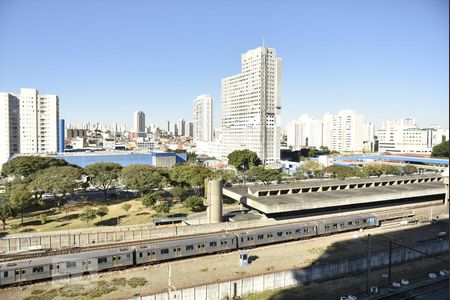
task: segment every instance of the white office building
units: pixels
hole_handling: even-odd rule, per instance
[[[264,164],[275,162],[280,159],[281,111],[281,59],[277,58],[275,49],[271,48],[259,47],[241,55],[241,73],[222,79],[221,100],[221,127],[223,143],[223,157],[236,150],[248,149],[255,152]]]
[[[335,115],[325,114],[323,121],[323,146],[327,146],[330,150],[334,150],[340,152],[363,152],[363,139],[364,117],[352,110],[341,110]]]
[[[194,142],[211,142],[213,139],[213,99],[210,95],[204,94],[199,96],[194,100],[193,105],[193,136]]]
[[[311,117],[304,113],[300,118],[289,123],[287,130],[287,147],[299,148],[312,147],[321,148],[323,141],[323,120],[315,117]]]
[[[379,143],[379,152],[402,153],[429,155],[432,151],[432,148],[443,141],[448,139],[448,129],[444,129],[438,126],[432,126],[429,128],[419,128],[413,118],[404,118],[402,119],[398,119],[388,120],[382,123],[381,129],[377,130],[377,135]]]
[[[58,150],[59,118],[59,98],[55,95],[40,95],[36,89],[22,88],[19,94],[0,92],[0,166],[8,160],[15,153],[29,154],[46,153],[56,153]]]
[[[371,152],[374,151],[375,143],[375,127],[373,123],[371,122],[369,122],[364,124],[363,137],[363,150],[367,152]]]
[[[142,111],[136,111],[134,114],[134,130],[137,132],[145,132],[145,113]]]

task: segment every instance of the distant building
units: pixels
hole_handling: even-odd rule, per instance
[[[275,48],[260,47],[248,51],[241,56],[241,73],[222,79],[221,102],[221,125],[223,144],[223,158],[235,150],[248,149],[255,152],[265,165],[276,161],[280,159],[281,113],[281,59],[277,58]]]
[[[193,125],[193,136],[194,142],[211,142],[213,139],[213,98],[206,94],[204,94],[199,96],[194,100],[193,107],[194,120]]]
[[[185,125],[186,123],[184,119],[179,119],[177,122],[178,135],[181,136],[185,136],[186,134],[186,130]]]
[[[337,112],[337,115],[324,114],[323,123],[323,146],[327,146],[330,150],[334,150],[340,152],[363,152],[363,139],[364,117],[352,110],[342,110]]]
[[[136,111],[134,114],[134,130],[137,132],[145,132],[145,115],[143,111]]]
[[[444,134],[449,131],[438,126],[434,126],[429,128],[418,128],[417,124],[413,118],[405,118],[401,119],[395,119],[386,121],[382,123],[381,129],[377,130],[377,134],[379,145],[378,151],[381,152],[400,153],[421,154],[430,155],[434,146],[449,138]]]
[[[287,146],[295,148],[309,147],[313,147],[320,148],[323,144],[322,131],[323,133],[323,121],[315,117],[311,117],[304,113],[298,120],[293,121],[288,125],[287,132]]]
[[[0,92],[0,166],[16,153],[30,154],[47,153],[55,153],[58,151],[59,121],[59,98],[55,95],[41,95],[36,89],[22,88],[19,94],[4,92]]]

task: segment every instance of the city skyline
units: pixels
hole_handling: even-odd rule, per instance
[[[186,3],[179,2],[169,5],[138,2],[133,6],[116,2],[110,6],[103,1],[73,5],[52,1],[3,1],[0,5],[0,33],[11,46],[0,49],[0,91],[18,91],[21,87],[38,88],[43,94],[52,93],[59,95],[61,103],[61,116],[68,124],[95,121],[103,123],[126,123],[128,128],[132,128],[132,113],[138,109],[146,113],[148,122],[160,125],[166,120],[191,119],[192,99],[206,92],[217,100],[214,104],[214,127],[219,128],[220,112],[220,80],[239,67],[235,56],[261,45],[265,36],[266,46],[275,48],[284,61],[282,102],[283,106],[282,127],[304,114],[322,116],[327,112],[350,109],[360,112],[378,128],[383,120],[413,116],[422,128],[435,123],[444,127],[448,126],[448,1],[379,1],[375,4],[355,1],[339,3],[324,1],[322,5],[289,1],[278,4],[278,8],[284,12],[283,18],[272,15],[271,2],[251,2],[230,4]],[[241,30],[241,25],[228,22],[230,13],[261,25],[258,29],[252,28]],[[35,51],[26,46],[29,42],[57,47],[44,46],[45,51]],[[73,17],[82,11],[90,21],[85,24]],[[191,22],[192,13],[201,14],[205,19],[201,22]],[[31,20],[36,14],[42,16],[37,24]],[[206,38],[211,41],[201,47],[197,44]],[[260,22],[260,15],[270,18],[270,22]],[[234,5],[239,5],[241,9],[237,12]],[[105,11],[97,19],[99,11]],[[153,18],[143,17],[151,13]],[[136,47],[124,47],[135,43]],[[55,22],[64,26],[54,26]]]

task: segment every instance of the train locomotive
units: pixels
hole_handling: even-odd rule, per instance
[[[61,278],[148,264],[153,264],[170,260],[250,248],[265,245],[309,238],[343,232],[379,226],[379,219],[373,215],[357,215],[305,223],[297,223],[258,228],[230,233],[221,233],[202,235],[197,237],[181,238],[164,241],[147,242],[137,246],[129,247],[121,247],[56,256],[44,257],[1,263],[0,268],[0,287],[5,286],[55,278]]]

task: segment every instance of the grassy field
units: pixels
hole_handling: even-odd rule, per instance
[[[155,219],[167,216],[185,216],[194,213],[180,203],[173,205],[169,214],[164,215],[158,214],[152,209],[146,207],[141,203],[140,198],[133,199],[109,202],[108,207],[110,213],[102,218],[98,217],[89,223],[79,220],[78,218],[83,209],[88,206],[96,209],[103,204],[100,200],[93,201],[91,200],[87,201],[83,200],[71,201],[67,204],[70,206],[66,209],[62,207],[58,210],[57,208],[43,209],[32,212],[24,215],[24,221],[22,226],[20,226],[20,215],[15,218],[7,221],[6,230],[0,232],[9,233],[32,232],[38,232],[64,230],[85,228],[97,226],[106,226],[125,225],[144,224],[152,222]],[[131,204],[131,209],[127,212],[121,208],[126,203]],[[42,224],[40,214],[46,215],[46,223]]]

